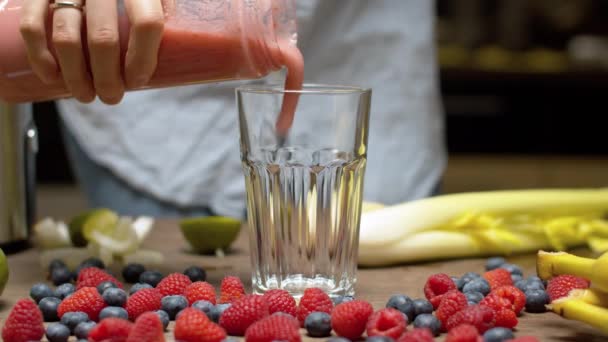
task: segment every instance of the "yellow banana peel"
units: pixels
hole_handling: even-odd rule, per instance
[[[533,252],[540,249],[560,251],[579,246],[588,246],[597,252],[608,250],[608,222],[603,219],[608,209],[608,189],[545,189],[480,192],[445,195],[390,206],[364,205],[360,228],[359,264],[363,266],[377,266],[448,258],[477,257]]]
[[[553,301],[549,306],[548,304],[549,309],[567,319],[576,320],[585,323],[598,329],[608,335],[608,309],[606,308],[588,303],[582,299],[566,297]]]
[[[580,257],[564,252],[549,253],[542,250],[538,252],[537,261],[537,272],[540,278],[546,280],[558,275],[569,274],[581,277],[590,280],[594,288],[604,292],[608,293],[608,251],[596,259]]]

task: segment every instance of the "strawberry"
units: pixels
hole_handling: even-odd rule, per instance
[[[243,336],[247,328],[254,323],[264,318],[269,315],[268,309],[268,305],[262,296],[254,295],[247,295],[232,303],[232,305],[224,311],[220,318],[219,322],[229,335],[239,336]]]
[[[199,300],[205,300],[215,305],[216,303],[216,293],[214,287],[210,284],[206,282],[202,281],[194,282],[187,287],[184,292],[184,295],[187,299],[190,305]]]
[[[222,280],[220,288],[220,298],[219,303],[231,303],[236,300],[246,295],[243,284],[239,278],[234,276],[227,276]]]
[[[88,337],[89,342],[126,342],[132,328],[133,323],[123,319],[112,317],[108,318],[105,318],[90,331]]]
[[[79,272],[76,284],[76,290],[80,289],[84,287],[97,287],[101,282],[109,281],[113,283],[117,286],[122,289],[123,287],[122,283],[105,271],[99,268],[95,267],[88,267],[83,269]]]
[[[175,322],[174,333],[175,340],[186,342],[220,342],[225,339],[227,335],[225,330],[218,325],[209,320],[205,314],[198,310],[193,308],[187,308],[180,312]]]
[[[373,312],[373,308],[371,304],[365,301],[359,300],[353,300],[353,301],[341,303],[335,307],[331,313],[331,326],[337,335],[347,338],[353,341],[357,339],[362,335],[366,328],[367,321]]]
[[[482,342],[483,340],[476,328],[474,326],[467,324],[463,324],[454,328],[448,332],[445,342]]]
[[[437,309],[442,299],[442,295],[452,290],[457,289],[456,284],[454,282],[447,274],[439,273],[430,276],[427,280],[424,287],[424,292],[425,296],[431,303],[435,309]]]
[[[158,283],[156,287],[159,291],[163,297],[171,295],[183,295],[187,287],[192,283],[189,277],[181,273],[172,273],[165,277]]]
[[[297,307],[297,311],[296,315],[302,327],[304,322],[304,321],[309,314],[313,312],[324,312],[330,314],[333,307],[333,303],[329,296],[322,290],[318,288],[309,288],[304,291],[303,295],[300,300],[299,306]]]
[[[389,337],[395,340],[399,338],[406,330],[407,320],[401,311],[391,308],[385,308],[373,313],[369,319],[366,326],[367,336],[384,336]]]
[[[446,328],[449,331],[463,324],[467,324],[475,326],[479,333],[483,333],[488,330],[494,327],[495,318],[494,315],[494,311],[489,307],[481,305],[473,305],[465,308],[449,317],[447,321]]]
[[[276,312],[281,312],[289,314],[294,317],[296,317],[297,309],[296,302],[294,298],[285,290],[279,289],[268,290],[264,295],[264,298],[267,302],[269,306],[269,313],[272,314]]]
[[[95,287],[82,287],[70,296],[64,299],[59,305],[57,309],[58,317],[61,318],[65,313],[81,311],[87,314],[92,321],[97,321],[100,311],[107,305]]]
[[[163,325],[158,315],[154,312],[146,312],[137,318],[127,338],[126,342],[139,342],[143,341],[150,342],[165,342]]]
[[[491,271],[485,272],[483,276],[488,282],[490,284],[491,290],[501,286],[513,285],[513,280],[512,282],[511,273],[507,270],[502,268],[498,268]]]
[[[447,327],[447,323],[449,318],[456,313],[461,310],[467,307],[468,304],[466,296],[457,290],[452,290],[442,295],[443,297],[440,304],[435,313],[436,317],[441,321],[444,328]]]
[[[245,340],[248,342],[269,342],[276,341],[299,342],[302,340],[299,331],[299,323],[295,318],[285,315],[271,315],[251,325],[245,332]]]
[[[20,342],[37,341],[41,340],[44,335],[45,331],[42,314],[36,303],[29,299],[19,299],[11,310],[2,329],[2,340],[8,342]]]
[[[589,282],[582,278],[571,275],[561,275],[551,279],[548,283],[547,288],[547,292],[549,296],[551,301],[567,296],[571,290],[576,289],[584,289],[589,287]]]
[[[140,315],[148,311],[155,311],[161,309],[161,302],[162,296],[158,290],[154,288],[147,288],[138,291],[129,297],[125,307],[129,315],[129,319],[134,320]]]

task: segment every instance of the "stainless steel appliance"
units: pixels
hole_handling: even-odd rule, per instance
[[[30,231],[35,218],[35,157],[38,147],[37,133],[32,114],[32,104],[8,104],[0,101],[0,248],[9,249],[21,246],[26,246],[30,236]]]

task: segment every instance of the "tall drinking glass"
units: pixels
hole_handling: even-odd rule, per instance
[[[331,296],[354,295],[355,290],[360,217],[366,159],[371,90],[353,87],[316,85],[305,85],[300,91],[283,90],[281,86],[245,86],[237,89],[240,130],[241,157],[246,183],[252,269],[253,293],[261,294],[271,289],[284,289],[299,298],[307,287],[319,287]],[[284,97],[299,98],[293,123],[287,135],[278,132],[276,124]]]

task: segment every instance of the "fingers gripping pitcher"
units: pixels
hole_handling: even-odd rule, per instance
[[[261,78],[284,67],[289,69],[285,87],[296,90],[301,86],[303,75],[303,64],[302,57],[296,45],[296,17],[294,0],[162,0],[165,19],[163,34],[159,51],[156,71],[148,83],[138,89],[167,87],[187,84]],[[25,46],[20,31],[20,14],[24,0],[0,0],[0,89],[0,100],[11,103],[44,101],[72,97],[62,80],[46,85],[34,73],[29,65]],[[119,35],[123,61],[126,53],[131,27],[123,5],[119,0]],[[287,130],[297,101],[296,97],[286,97],[283,106],[283,115],[277,124]],[[46,31],[49,50],[54,54],[51,23],[53,11],[65,9],[52,9],[49,3],[49,18]],[[87,16],[85,3],[82,15]]]

